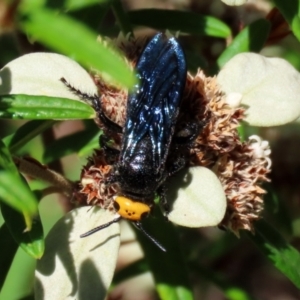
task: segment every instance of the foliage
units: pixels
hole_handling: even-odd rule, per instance
[[[95,42],[98,36],[116,38],[121,31],[125,35],[135,35],[141,27],[180,33],[180,40],[186,53],[189,70],[194,73],[198,67],[203,68],[206,74],[216,75],[231,57],[243,52],[262,52],[284,58],[300,70],[299,49],[300,30],[299,15],[300,0],[274,1],[272,14],[258,20],[249,22],[245,18],[237,19],[236,8],[225,6],[219,0],[215,0],[215,7],[223,8],[223,13],[218,15],[211,4],[201,4],[195,1],[193,9],[185,2],[167,1],[175,9],[140,9],[125,11],[119,0],[86,1],[41,1],[25,0],[16,5],[16,1],[2,1],[1,5],[4,12],[0,19],[0,67],[27,52],[50,51],[63,54],[77,61],[88,70],[100,70],[111,84],[131,89],[135,82],[135,77],[118,50]],[[268,191],[265,201],[265,220],[257,223],[254,233],[242,234],[240,239],[228,232],[224,233],[216,229],[198,230],[175,227],[164,220],[159,212],[145,221],[146,230],[160,240],[169,251],[164,254],[157,249],[137,230],[136,235],[145,255],[115,273],[111,288],[112,294],[117,285],[132,277],[151,272],[154,279],[153,294],[157,293],[161,299],[225,299],[237,300],[262,298],[265,288],[256,286],[263,268],[262,282],[279,286],[269,293],[267,299],[279,299],[281,294],[298,298],[300,285],[299,223],[300,217],[298,180],[298,153],[286,150],[285,141],[292,146],[295,138],[299,139],[299,123],[285,129],[262,129],[243,124],[240,128],[244,135],[256,133],[272,139],[271,143],[274,147],[272,182],[265,187]],[[0,260],[0,299],[17,299],[33,294],[33,261],[21,263],[17,253],[18,246],[37,260],[43,255],[45,247],[45,233],[59,216],[72,208],[72,189],[80,175],[80,169],[94,148],[98,148],[98,137],[100,132],[91,119],[95,117],[95,111],[87,104],[65,98],[40,96],[33,93],[34,97],[22,94],[1,96],[0,103],[0,203],[2,219],[0,230],[1,251]],[[22,159],[23,155],[35,157],[34,164],[37,169],[27,175],[40,174],[39,178],[43,179],[43,169],[54,169],[52,181],[65,186],[64,194],[68,200],[61,200],[58,206],[54,197],[44,205],[44,197],[58,191],[28,176],[24,179],[20,172],[26,161]],[[81,130],[75,130],[65,136],[55,139],[53,132],[63,127],[58,120],[84,120],[67,124]],[[99,286],[104,283],[89,269],[87,280],[91,281],[99,280]],[[63,235],[58,238],[60,244],[68,244]],[[254,10],[256,18],[261,9],[258,5]],[[219,289],[215,295],[211,290],[212,285]],[[72,162],[64,159],[72,154]],[[41,292],[38,299],[44,299]]]

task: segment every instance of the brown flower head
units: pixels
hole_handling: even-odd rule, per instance
[[[190,148],[186,149],[190,166],[202,166],[210,169],[217,175],[223,187],[227,200],[227,208],[224,218],[219,225],[228,228],[237,234],[240,229],[253,230],[253,221],[258,219],[263,208],[263,202],[262,197],[265,192],[260,186],[264,181],[268,181],[267,175],[270,170],[270,165],[268,145],[255,139],[257,146],[253,146],[253,139],[245,142],[241,141],[237,130],[239,123],[244,117],[244,108],[231,108],[227,103],[224,94],[218,85],[215,77],[206,77],[200,69],[195,76],[188,74],[180,111],[176,127],[177,134],[181,134],[186,124],[190,122],[200,123],[201,127],[198,137]],[[103,151],[97,149],[82,172],[81,182],[82,186],[81,192],[87,195],[87,203],[100,205],[101,207],[110,208],[114,196],[118,191],[118,186],[106,186],[104,182],[112,170],[113,161],[107,162]],[[126,116],[127,91],[107,85],[103,80],[100,74],[95,74],[94,78],[98,87],[104,113],[113,121],[123,127]],[[123,40],[120,47],[124,52],[130,64],[134,67],[146,40],[128,41]],[[118,148],[121,141],[121,136],[110,132],[100,121],[95,120],[102,130],[113,139],[114,147]],[[266,151],[261,151],[266,155],[258,155],[259,142]],[[172,160],[172,155],[167,159]]]

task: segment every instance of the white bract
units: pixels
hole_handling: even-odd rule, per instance
[[[222,186],[216,175],[210,170],[204,167],[191,167],[193,168],[186,169],[171,177],[168,183],[167,198],[170,203],[174,202],[172,209],[168,217],[170,221],[179,225],[189,227],[194,227],[215,226],[221,222],[225,214],[227,204],[225,194]]]
[[[270,158],[271,151],[270,146],[268,141],[264,140],[262,140],[259,136],[255,135],[253,135],[248,138],[248,139],[250,142],[250,148],[252,148],[253,152],[253,156],[256,158],[263,158],[267,160],[268,164],[267,168],[270,169],[272,162]]]
[[[300,75],[298,71],[283,59],[277,58],[269,58],[253,53],[243,53],[237,55],[227,62],[224,67],[217,76],[217,80],[223,92],[225,92],[228,98],[228,104],[231,104],[232,95],[241,94],[241,103],[246,109],[246,116],[245,121],[254,126],[272,126],[285,124],[295,120],[300,116]]]
[[[67,214],[56,223],[47,236],[44,256],[37,262],[35,286],[35,299],[41,299],[45,300],[56,299],[105,299],[107,291],[113,276],[118,255],[119,244],[120,244],[119,224],[115,223],[105,229],[85,238],[80,238],[80,235],[92,229],[113,219],[114,215],[106,210],[86,207],[82,207]]]
[[[73,86],[81,91],[91,95],[97,94],[97,88],[89,74],[76,62],[65,56],[53,53],[32,53],[20,57],[10,62],[0,70],[0,95],[11,94],[16,94],[39,95],[66,98],[77,100],[80,100],[78,96],[71,92],[60,80],[63,77]]]
[[[243,95],[240,93],[236,93],[232,92],[234,93],[229,93],[226,98],[226,102],[229,106],[233,108],[237,108],[241,106],[241,103]]]
[[[259,136],[255,135],[253,135],[248,138],[251,143],[251,147],[253,151],[253,156],[254,154],[255,158],[265,158],[269,156],[270,156],[271,152],[270,146],[268,141],[264,140],[262,140]]]
[[[239,6],[244,4],[249,0],[220,0],[223,2],[228,5],[233,6]]]

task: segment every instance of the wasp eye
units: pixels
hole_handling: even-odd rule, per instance
[[[114,201],[113,205],[114,205],[115,210],[118,211],[120,210],[120,206],[118,202]]]
[[[149,214],[149,212],[145,212],[141,214],[141,219],[148,216]]]

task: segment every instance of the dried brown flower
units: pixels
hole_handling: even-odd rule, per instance
[[[240,108],[235,109],[227,106],[224,95],[218,86],[215,77],[207,77],[199,70],[195,77],[189,76],[188,79],[187,88],[194,91],[189,93],[184,103],[189,103],[194,101],[205,107],[204,113],[199,118],[207,122],[204,128],[201,132],[191,150],[191,161],[196,165],[201,165],[212,169],[216,174],[222,183],[227,199],[228,204],[225,217],[220,225],[227,227],[237,234],[240,229],[253,230],[253,221],[258,219],[263,208],[263,202],[262,197],[265,192],[260,186],[262,182],[268,181],[267,175],[270,170],[270,164],[267,156],[257,157],[254,152],[251,142],[241,142],[237,129],[244,115],[244,110]],[[198,97],[192,99],[190,96],[198,93]]]
[[[195,76],[188,74],[184,94],[176,128],[177,133],[183,128],[187,122],[200,122],[202,129],[194,143],[189,150],[190,166],[204,166],[215,172],[223,186],[227,199],[228,206],[225,216],[220,225],[229,229],[238,235],[239,229],[253,230],[253,221],[258,219],[263,208],[263,202],[262,198],[265,191],[260,187],[261,183],[268,180],[267,175],[270,170],[269,150],[265,155],[257,156],[251,141],[242,142],[237,131],[240,122],[244,116],[244,110],[240,108],[232,108],[227,105],[223,92],[219,88],[215,77],[206,77],[200,69]],[[105,186],[104,181],[111,172],[113,162],[106,162],[103,150],[97,150],[90,159],[87,166],[83,169],[81,182],[82,186],[81,192],[87,195],[87,203],[111,208],[113,197],[118,191],[118,187],[113,185],[109,187]],[[97,74],[94,77],[101,96],[102,106],[106,115],[113,121],[122,126],[125,122],[126,113],[127,91],[107,85],[102,79],[101,75]],[[136,41],[121,43],[121,48],[130,59],[130,63],[133,68],[142,48]],[[103,129],[106,134],[110,134],[115,143],[116,149],[120,145],[121,136],[109,132],[97,119],[97,124]]]

